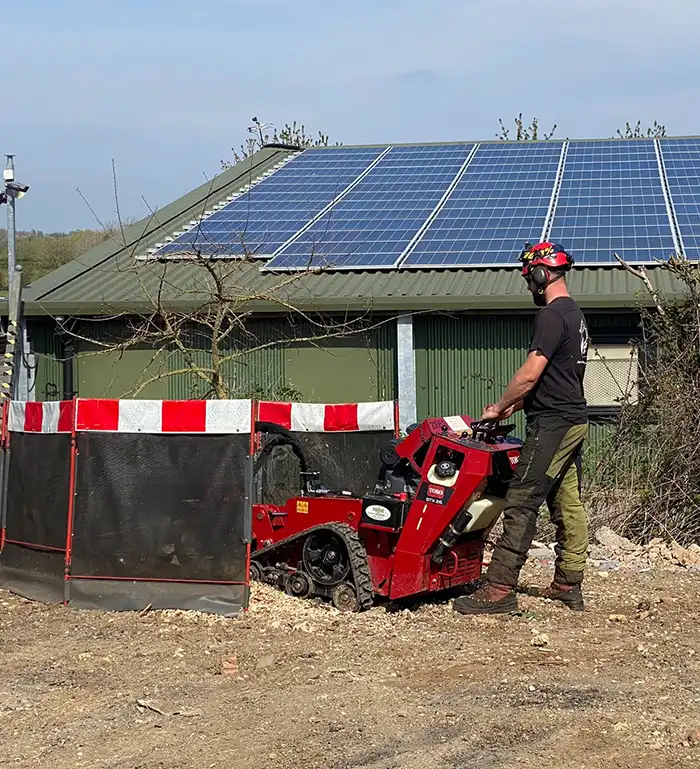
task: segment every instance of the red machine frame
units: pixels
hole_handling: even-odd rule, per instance
[[[299,547],[304,532],[331,524],[343,524],[357,532],[365,551],[374,593],[392,600],[448,589],[475,581],[481,576],[485,537],[498,515],[490,515],[470,530],[473,517],[469,511],[474,502],[489,495],[502,499],[519,456],[521,443],[504,438],[511,428],[475,424],[468,416],[428,419],[417,426],[401,441],[394,441],[395,465],[414,480],[410,489],[386,494],[382,492],[364,497],[305,494],[291,498],[282,506],[257,504],[253,508],[253,561],[258,553],[267,558],[266,580],[284,588],[289,576],[303,570],[303,557]],[[455,472],[450,478],[435,477],[435,468],[444,461],[453,463]],[[386,510],[378,517],[388,516],[386,522],[369,518],[367,512],[372,506]],[[279,560],[272,565],[271,555]]]

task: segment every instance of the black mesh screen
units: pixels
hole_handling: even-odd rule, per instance
[[[95,580],[74,579],[70,580],[70,606],[77,608],[98,609],[112,611],[138,611],[150,605],[153,609],[181,609],[213,613],[231,617],[236,616],[248,605],[248,588],[243,585],[228,585],[194,582],[138,581],[99,579]]]
[[[70,457],[70,434],[13,433],[11,437],[9,463],[6,526],[7,539],[53,548],[65,548],[69,497]]]
[[[70,486],[70,434],[13,433],[11,437],[8,472],[7,505],[5,519],[7,541],[0,556],[0,574],[4,585],[32,600],[47,601],[61,601],[64,593],[65,550]]]
[[[245,581],[247,514],[245,498],[249,440],[248,435],[160,435],[80,433],[78,437],[77,492],[73,543],[72,574],[84,576],[226,581]]]
[[[333,491],[347,490],[359,495],[371,492],[374,488],[380,468],[379,449],[393,437],[393,432],[388,431],[363,432],[313,433],[294,433],[294,437],[300,442],[307,456],[310,470],[319,471],[321,484]],[[299,463],[287,447],[275,449],[260,474],[258,485],[263,503],[282,504],[286,499],[299,493]],[[263,435],[263,441],[269,436]]]
[[[46,602],[61,602],[64,597],[64,575],[65,553],[60,551],[48,551],[6,543],[0,557],[0,579],[5,587],[31,600]]]

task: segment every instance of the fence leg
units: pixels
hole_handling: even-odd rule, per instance
[[[69,491],[67,515],[67,527],[64,570],[64,598],[63,602],[64,606],[68,605],[70,600],[70,576],[72,555],[73,528],[76,493],[77,462],[78,458],[76,424],[76,412],[77,404],[75,398],[73,401],[73,422],[71,430],[71,439],[69,481]]]
[[[250,595],[250,565],[252,542],[253,489],[254,487],[253,475],[254,465],[254,457],[251,453],[246,460],[244,473],[245,475],[244,496],[244,512],[245,518],[244,522],[243,539],[246,549],[246,561],[244,581],[245,582],[244,605],[246,609],[249,605]]]
[[[244,580],[245,584],[244,591],[244,609],[248,609],[250,598],[250,565],[252,545],[252,522],[254,495],[259,502],[262,497],[262,488],[258,489],[256,495],[254,472],[254,459],[259,438],[255,427],[259,416],[259,403],[255,399],[251,403],[251,418],[249,455],[246,461],[244,473],[246,478],[244,487],[245,499],[244,512],[245,518],[243,536],[246,547],[246,560]]]
[[[6,537],[7,515],[7,508],[9,484],[10,435],[8,427],[9,411],[10,400],[5,399],[2,405],[2,432],[0,440],[0,444],[2,447],[2,458],[0,464],[0,553],[3,551]]]

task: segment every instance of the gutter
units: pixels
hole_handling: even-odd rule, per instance
[[[415,311],[499,311],[532,310],[533,304],[529,295],[485,295],[474,297],[463,296],[443,297],[359,297],[347,298],[309,297],[293,301],[294,308],[306,312],[323,311],[394,311],[398,312]],[[26,302],[24,309],[25,316],[41,317],[70,316],[108,316],[151,313],[154,307],[148,303],[128,302],[115,302],[108,305],[103,302],[60,302],[54,303]],[[647,296],[637,298],[627,295],[596,294],[574,297],[581,308],[588,309],[621,309],[644,306],[653,306],[653,301]],[[278,303],[269,301],[250,302],[246,307],[255,312],[283,315],[289,312]],[[197,302],[173,302],[164,306],[171,312],[191,312],[202,305]]]

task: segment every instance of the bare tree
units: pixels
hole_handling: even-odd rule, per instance
[[[111,337],[106,338],[102,330],[106,325],[95,319],[65,318],[57,321],[61,333],[94,349],[86,355],[121,354],[135,348],[152,350],[151,362],[123,397],[137,397],[150,385],[169,378],[187,376],[192,382],[190,397],[211,398],[260,397],[284,399],[300,397],[292,382],[271,379],[271,372],[265,370],[260,355],[267,350],[301,343],[323,347],[333,340],[370,332],[386,321],[373,319],[369,308],[358,314],[329,314],[302,309],[298,299],[309,279],[323,271],[319,268],[310,268],[287,274],[259,276],[259,260],[248,254],[235,258],[214,258],[196,253],[177,260],[143,261],[120,268],[121,278],[132,277],[132,290],[137,289],[134,311],[113,313],[108,316]],[[274,313],[278,320],[273,337],[268,333],[261,335],[255,326],[256,314],[262,312]]]
[[[639,121],[634,125],[628,122],[625,125],[624,129],[616,131],[617,137],[625,139],[652,138],[661,138],[667,135],[665,126],[660,124],[655,120],[652,126],[645,129],[642,128],[641,121]]]
[[[504,141],[523,141],[552,140],[558,126],[554,124],[549,132],[541,133],[538,118],[533,117],[530,123],[526,125],[521,112],[514,119],[514,136],[511,136],[511,128],[507,127],[503,120],[499,117],[500,132],[495,136]],[[626,123],[624,129],[617,129],[615,138],[633,139],[644,138],[661,138],[667,135],[665,126],[655,121],[652,126],[643,129],[641,121],[637,121],[636,124]]]
[[[270,123],[261,123],[257,117],[252,117],[252,124],[247,129],[248,137],[238,150],[232,148],[234,163],[238,163],[261,149],[268,144],[286,144],[301,148],[316,147],[325,147],[329,145],[329,137],[321,132],[314,136],[307,134],[304,124],[298,126],[295,120],[292,124],[286,124],[280,131]],[[223,170],[230,168],[233,164],[222,159],[221,164]],[[340,146],[339,142],[334,146]]]
[[[193,382],[189,397],[211,398],[256,397],[291,399],[301,396],[290,382],[274,380],[269,371],[253,370],[257,366],[264,369],[262,354],[268,350],[301,343],[323,347],[331,340],[367,333],[389,321],[372,319],[370,306],[360,313],[330,314],[306,309],[315,302],[309,282],[328,267],[314,265],[322,260],[312,241],[306,268],[279,274],[260,272],[261,261],[246,244],[246,231],[231,235],[232,242],[223,247],[213,245],[201,227],[201,216],[192,246],[184,244],[180,251],[163,256],[144,257],[139,235],[133,244],[120,217],[116,226],[100,224],[106,234],[122,251],[108,264],[132,300],[134,309],[105,306],[106,312],[100,318],[63,317],[55,319],[61,335],[79,346],[93,348],[81,355],[121,355],[133,348],[152,350],[151,362],[123,397],[137,397],[153,383],[175,377],[189,376]],[[160,230],[170,243],[177,235],[159,222],[157,213],[152,210],[150,219],[142,224],[140,236]],[[255,322],[260,312],[274,313],[280,320],[273,335],[259,333]],[[201,207],[203,213],[207,208],[206,200]]]
[[[542,139],[547,140],[552,139],[557,128],[555,123],[549,132],[540,133],[539,120],[534,116],[530,124],[525,124],[522,113],[514,118],[515,130],[515,136],[511,139],[511,129],[506,126],[501,118],[499,118],[500,131],[496,137],[504,141],[534,141]]]
[[[640,307],[641,325],[637,343],[640,349],[640,363],[635,390],[637,398],[622,399],[620,412],[600,454],[591,490],[595,517],[635,540],[647,541],[654,537],[676,540],[682,544],[700,541],[700,477],[697,471],[697,448],[700,443],[700,267],[683,256],[672,255],[651,268],[634,267],[618,257],[621,266],[640,281],[652,301]],[[670,296],[658,290],[655,277],[666,272],[675,291]]]

